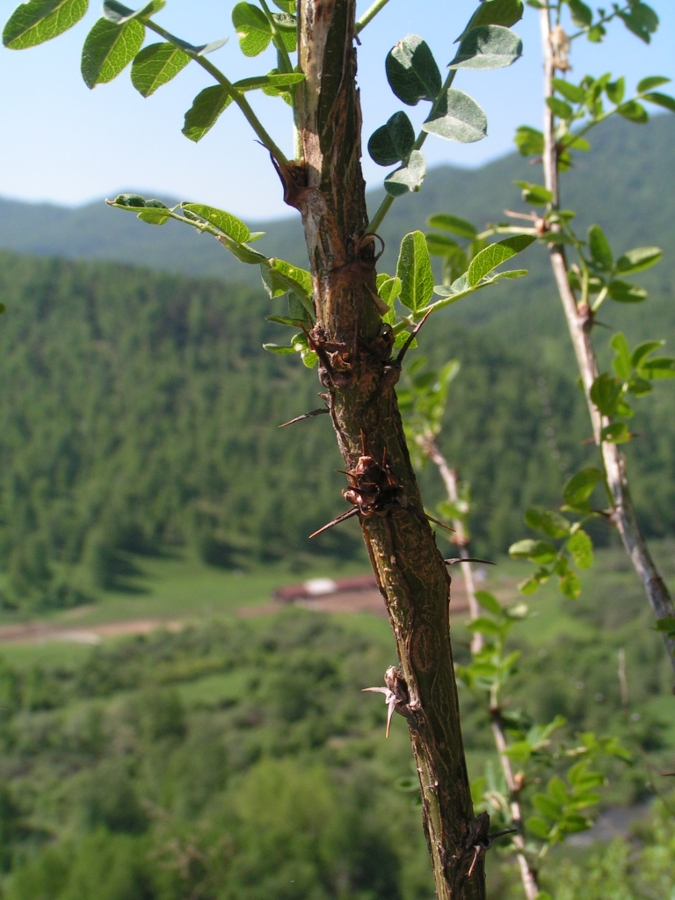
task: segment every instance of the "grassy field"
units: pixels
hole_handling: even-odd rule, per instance
[[[320,577],[338,578],[368,572],[362,563],[339,564],[318,562],[298,575],[281,566],[269,566],[244,572],[218,569],[177,554],[171,558],[143,558],[134,560],[139,573],[124,591],[103,592],[97,602],[32,618],[30,622],[43,622],[56,629],[71,630],[75,637],[90,628],[110,624],[147,620],[149,624],[194,623],[258,611],[262,613],[273,608],[272,592],[280,586]],[[547,584],[535,595],[527,599],[531,614],[520,635],[533,645],[570,637],[583,640],[594,631],[579,614],[578,603],[592,604],[596,597],[605,607],[615,605],[619,618],[625,601],[640,596],[641,588],[621,549],[599,550],[594,567],[582,574],[583,590],[581,601],[564,600],[553,583]],[[0,643],[2,655],[16,664],[38,662],[68,664],[69,659],[79,660],[88,652],[87,648],[68,638],[68,634],[58,634],[53,641],[43,638]],[[517,582],[530,573],[529,565],[502,558],[495,567],[483,567],[480,571],[484,578],[479,587],[496,593],[501,602],[518,602]],[[357,620],[364,633],[379,637],[389,633],[386,620],[367,613],[347,613],[336,615],[351,621]],[[669,581],[675,588],[675,541],[661,541],[654,544],[653,550]],[[16,617],[5,611],[0,618],[0,626],[18,624]],[[459,641],[467,636],[459,620],[455,625]],[[458,569],[452,569],[453,579],[459,580],[461,575]]]

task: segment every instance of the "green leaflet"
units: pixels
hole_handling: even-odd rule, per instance
[[[111,82],[132,61],[142,46],[145,34],[145,26],[134,18],[121,25],[114,24],[107,19],[103,18],[97,21],[86,38],[82,53],[81,72],[86,85],[92,89],[98,84]]]
[[[587,506],[587,502],[591,496],[597,484],[603,480],[604,476],[598,469],[592,467],[588,467],[573,475],[563,489],[563,497],[566,503],[571,507],[583,509]]]
[[[418,191],[426,174],[426,159],[419,150],[413,150],[407,162],[386,177],[384,184],[386,192],[394,196],[399,196],[408,192]]]
[[[660,92],[651,92],[643,95],[643,98],[648,101],[672,112],[675,112],[675,98]]]
[[[236,4],[232,11],[232,22],[237,34],[241,50],[246,56],[253,57],[258,55],[266,49],[272,40],[272,30],[268,19],[260,8],[244,1]]]
[[[540,507],[534,506],[528,508],[525,515],[525,521],[528,526],[534,530],[540,531],[550,538],[559,539],[566,537],[570,534],[571,524],[568,519],[558,513]]]
[[[475,239],[477,235],[477,231],[474,225],[466,220],[460,218],[450,214],[436,214],[429,217],[427,223],[429,227],[447,231],[457,236],[471,240]]]
[[[483,25],[471,29],[462,40],[455,57],[449,65],[450,70],[462,68],[481,70],[486,70],[509,66],[515,62],[522,54],[522,42],[518,36],[508,28],[498,25]]]
[[[368,151],[371,157],[378,165],[389,166],[403,160],[407,159],[413,149],[415,141],[415,132],[412,124],[405,112],[400,111],[393,114],[385,125],[377,129],[372,135],[368,143]]]
[[[611,272],[614,267],[614,260],[610,245],[602,229],[599,225],[593,225],[588,229],[589,245],[592,260],[598,269],[605,272]]]
[[[593,563],[593,544],[591,539],[587,533],[580,528],[567,540],[566,546],[575,564],[581,569],[587,569],[591,567]]]
[[[423,39],[417,35],[408,35],[393,48],[387,56],[385,65],[388,82],[394,94],[405,104],[413,106],[423,99],[434,101],[440,92],[442,85],[441,74],[429,47]]]
[[[453,88],[449,88],[443,97],[438,99],[430,116],[422,125],[422,130],[446,139],[466,143],[475,142],[484,138],[487,133],[487,121],[484,111],[470,96],[463,92]]]
[[[527,126],[519,126],[516,130],[514,141],[521,155],[526,156],[533,154],[542,155],[544,147],[544,140],[542,131]]]
[[[543,565],[553,562],[556,559],[558,552],[555,546],[548,541],[528,539],[524,539],[512,544],[509,548],[509,555],[515,559],[528,559],[538,564]]]
[[[619,279],[615,279],[609,286],[609,294],[610,298],[617,302],[630,303],[636,303],[644,301],[647,296],[647,290],[641,287]]]
[[[621,274],[633,274],[646,269],[657,263],[661,258],[663,254],[662,248],[654,247],[640,247],[628,251],[617,260],[616,267],[617,272]]]
[[[425,307],[433,295],[434,282],[429,252],[424,234],[419,230],[406,235],[402,242],[397,267],[397,277],[401,279],[402,286],[399,301],[409,309],[415,312]]]
[[[32,0],[19,6],[10,17],[3,30],[3,45],[11,49],[24,49],[38,45],[59,35],[75,25],[86,14],[88,7],[88,0]]]
[[[190,57],[181,49],[170,43],[161,42],[149,45],[141,50],[133,61],[130,75],[132,83],[142,96],[147,98],[159,88],[173,79],[190,61]]]
[[[233,240],[239,243],[245,243],[250,240],[251,234],[247,226],[239,219],[231,214],[224,211],[207,205],[191,203],[183,203],[182,208],[194,213],[209,222]]]
[[[618,332],[611,337],[610,346],[614,349],[616,356],[612,363],[615,374],[621,379],[626,380],[630,377],[632,369],[631,362],[631,355],[629,345],[623,333]]]
[[[214,85],[203,90],[196,96],[190,109],[186,114],[182,133],[189,139],[196,142],[202,139],[213,126],[221,114],[231,103],[232,97],[229,91],[221,85]]]
[[[478,253],[472,260],[467,273],[468,285],[474,287],[498,266],[523,251],[535,241],[535,237],[530,235],[516,235],[491,245]]]
[[[523,5],[522,0],[488,0],[488,2],[481,2],[471,18],[467,27],[461,37],[462,38],[473,28],[486,25],[499,25],[509,27],[513,25],[521,19],[523,14]]]
[[[661,76],[648,76],[639,81],[637,87],[637,92],[641,94],[647,91],[651,91],[653,88],[658,87],[670,82],[672,79]]]

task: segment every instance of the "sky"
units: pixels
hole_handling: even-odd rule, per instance
[[[0,196],[78,206],[131,188],[147,196],[169,196],[215,205],[251,221],[287,214],[276,173],[237,108],[231,106],[198,145],[181,135],[184,114],[199,91],[213,83],[207,73],[193,63],[149,99],[143,99],[131,85],[127,70],[111,83],[88,90],[78,70],[83,39],[100,14],[100,4],[92,3],[86,17],[73,29],[53,41],[25,51],[0,50]],[[488,116],[488,136],[481,142],[463,145],[430,136],[423,149],[429,165],[477,166],[511,151],[514,129],[521,124],[540,125],[542,72],[537,11],[527,7],[524,19],[513,28],[523,38],[524,56],[509,68],[483,72],[458,72],[454,85],[475,97]],[[362,46],[358,49],[359,77],[364,119],[364,146],[370,134],[402,106],[387,86],[384,68],[385,55],[398,40],[411,33],[420,34],[429,44],[442,70],[454,55],[454,41],[475,8],[476,0],[392,0],[361,34]],[[675,1],[649,0],[661,19],[661,27],[648,47],[618,23],[611,26],[608,38],[602,45],[574,42],[572,78],[609,71],[626,77],[629,90],[642,76],[657,74],[675,78]],[[264,73],[276,65],[272,49],[252,60],[241,55],[230,19],[233,0],[170,0],[156,20],[172,32],[196,45],[228,36],[228,43],[209,58],[232,80]],[[247,95],[269,132],[288,155],[292,156],[290,109],[258,92]],[[378,186],[387,173],[364,154],[364,170],[369,186]],[[404,107],[418,128],[429,106],[423,102],[414,108]],[[0,0],[0,17],[3,25],[17,4],[16,0]],[[358,4],[359,15],[370,6],[370,0]]]

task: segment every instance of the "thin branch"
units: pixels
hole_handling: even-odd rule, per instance
[[[599,412],[590,396],[591,388],[600,371],[590,334],[588,311],[585,304],[579,305],[568,280],[566,255],[563,245],[550,244],[549,251],[552,269],[566,318],[582,380],[595,441],[600,449],[612,506],[612,520],[619,530],[624,547],[643,586],[657,621],[675,616],[675,610],[668,590],[655,565],[637,521],[626,474],[624,458],[617,444],[600,439],[602,430],[610,421]],[[545,186],[553,195],[553,208],[558,210],[560,202],[559,171],[559,148],[555,139],[555,122],[552,110],[544,104],[544,145],[543,162]],[[555,72],[551,42],[549,10],[543,8],[540,12],[541,35],[545,66],[544,97],[553,96],[553,80]],[[664,632],[664,640],[671,664],[675,670],[675,640]],[[560,230],[560,225],[553,225],[553,231]]]
[[[355,24],[355,33],[358,35],[369,23],[387,4],[390,0],[376,0],[372,5]]]
[[[529,863],[525,854],[524,828],[521,808],[517,798],[518,792],[518,784],[513,772],[510,759],[507,753],[508,748],[500,712],[498,708],[490,709],[493,735],[501,767],[509,794],[509,806],[516,833],[512,838],[516,851],[517,862],[526,900],[536,900],[540,893],[536,873]],[[453,522],[455,533],[454,541],[459,547],[461,569],[469,604],[471,622],[479,617],[480,609],[477,601],[473,570],[467,548],[468,538],[462,519],[456,518]],[[457,473],[448,464],[433,438],[419,437],[418,442],[428,457],[437,467],[443,480],[450,502],[456,504],[459,498]],[[471,648],[473,654],[480,652],[485,644],[481,632],[474,632]]]
[[[273,41],[279,57],[283,62],[283,72],[293,72],[293,66],[288,52],[285,46],[282,36],[275,20],[265,0],[260,0],[260,3],[267,18],[273,35]]]
[[[227,90],[235,104],[238,106],[259,139],[281,165],[286,165],[288,160],[279,147],[278,147],[255,114],[243,93],[237,90],[224,74],[206,58],[186,49],[186,42],[179,39],[150,19],[143,19],[145,26],[159,35],[167,41],[185,52]]]

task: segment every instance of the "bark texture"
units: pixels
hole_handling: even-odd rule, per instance
[[[378,240],[366,234],[367,214],[360,160],[361,115],[356,80],[356,55],[354,45],[355,0],[299,0],[299,65],[307,77],[296,103],[296,118],[303,158],[280,169],[287,202],[301,211],[312,273],[317,321],[310,338],[320,358],[319,371],[343,459],[351,473],[351,499],[360,505],[361,526],[396,639],[401,669],[386,674],[397,695],[396,710],[406,716],[421,784],[424,826],[432,859],[437,895],[442,900],[482,900],[485,895],[483,860],[488,821],[486,816],[474,817],[461,734],[448,619],[450,578],[426,518],[407,449],[395,392],[400,369],[391,355],[393,338],[373,301]]]
[[[625,468],[625,459],[617,444],[601,440],[602,429],[610,423],[599,411],[591,400],[590,390],[599,372],[595,353],[591,338],[592,316],[587,309],[580,307],[568,280],[564,245],[550,245],[550,255],[553,272],[564,310],[582,379],[596,444],[600,447],[612,504],[612,522],[618,529],[625,549],[642,584],[656,619],[675,617],[675,609],[668,590],[652,558],[637,520]],[[544,116],[544,146],[543,163],[546,188],[552,192],[554,207],[559,208],[560,197],[558,151],[555,137],[553,111],[545,105]],[[553,95],[553,79],[555,75],[556,59],[552,44],[552,35],[549,9],[541,9],[540,20],[545,74],[544,87],[545,99]],[[675,670],[675,640],[664,633],[664,641],[671,664]]]

